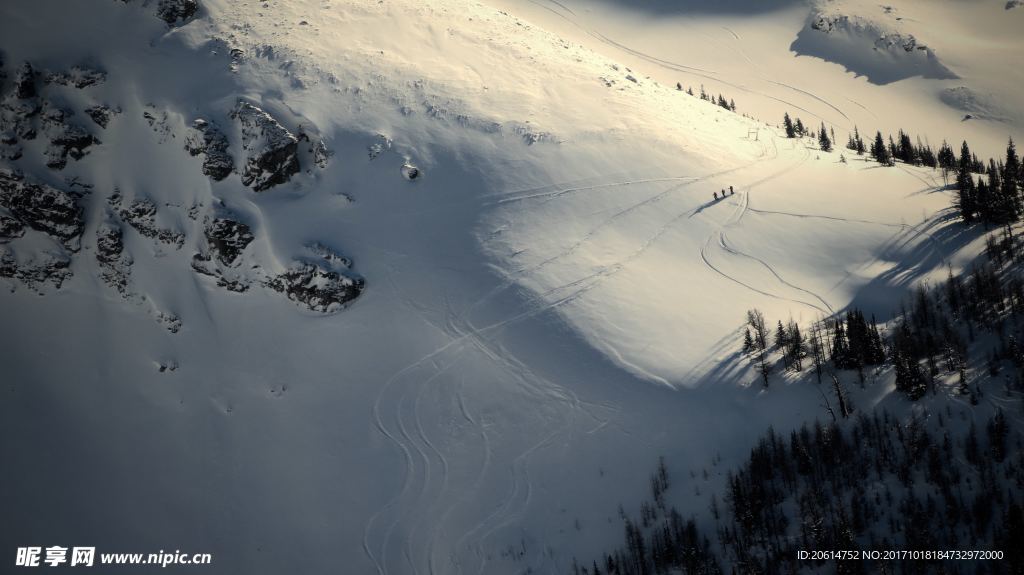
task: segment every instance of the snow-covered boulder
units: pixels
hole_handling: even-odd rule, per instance
[[[421,176],[421,172],[419,168],[414,165],[410,163],[406,162],[401,169],[402,176],[406,179],[411,181],[417,179]]]
[[[257,106],[244,101],[239,103],[232,113],[232,118],[236,120],[241,127],[242,139],[242,147],[246,154],[242,177],[243,184],[258,192],[288,181],[300,168],[297,155],[298,147],[298,138],[283,126],[267,112]]]

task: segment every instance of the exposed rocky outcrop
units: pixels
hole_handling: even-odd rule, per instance
[[[191,18],[198,12],[199,6],[197,0],[159,0],[157,6],[156,15],[172,27]]]
[[[182,326],[182,321],[176,314],[158,311],[153,314],[156,321],[171,333],[178,333]]]
[[[73,115],[71,111],[59,108],[51,108],[47,107],[42,114],[42,122],[46,133],[51,141],[47,149],[47,167],[59,170],[65,167],[69,156],[78,161],[87,153],[87,149],[93,145],[99,143],[95,137],[82,127],[70,122],[69,118]]]
[[[6,170],[0,170],[0,204],[22,223],[33,229],[43,232],[61,241],[65,246],[74,251],[78,249],[79,240],[84,228],[83,210],[72,195],[47,185],[26,181],[22,173]]]
[[[15,97],[21,100],[35,98],[38,94],[36,86],[37,73],[29,62],[24,62],[17,70],[14,77],[15,93]]]
[[[0,243],[6,242],[23,236],[25,232],[23,224],[15,218],[4,215],[0,215]]]
[[[284,294],[291,300],[303,305],[314,312],[329,313],[338,311],[347,303],[358,297],[363,290],[364,282],[361,278],[349,277],[308,262],[296,262],[289,270],[270,278],[265,283],[269,288]]]
[[[298,138],[284,127],[268,113],[256,106],[246,102],[240,102],[231,115],[241,126],[242,140],[242,147],[246,152],[245,163],[242,173],[242,183],[258,192],[288,181],[300,168],[297,155],[298,145]]]
[[[127,295],[129,274],[132,260],[125,252],[123,238],[123,230],[118,226],[107,223],[103,223],[96,230],[96,251],[95,255],[100,268],[100,276],[102,280],[123,295]]]
[[[249,227],[245,224],[234,220],[223,218],[214,218],[204,231],[210,250],[223,265],[230,266],[234,265],[245,248],[253,241],[254,237]]]
[[[310,253],[331,265],[337,267],[350,268],[352,264],[351,260],[334,250],[318,242],[312,242],[305,246]]]
[[[18,142],[17,136],[12,132],[8,131],[0,133],[0,159],[16,160],[22,157],[23,153],[22,148]]]
[[[125,208],[120,195],[116,194],[110,200],[112,206],[116,208],[121,219],[145,237],[178,247],[183,246],[185,237],[183,233],[157,226],[156,222],[157,206],[149,199],[137,199],[133,201]]]
[[[85,112],[93,121],[95,123],[102,128],[106,128],[112,116],[116,111],[105,105],[97,105],[85,109]]]
[[[158,108],[154,105],[148,104],[143,112],[143,117],[149,126],[158,137],[158,142],[163,143],[174,136],[170,123],[167,111]]]
[[[208,222],[204,230],[204,236],[206,240],[206,248],[193,256],[192,268],[199,273],[216,278],[218,285],[232,291],[247,291],[250,281],[231,269],[239,267],[242,253],[254,238],[249,226],[241,222],[226,218],[214,218]]]
[[[302,126],[300,126],[297,137],[300,142],[307,142],[309,145],[307,151],[316,166],[321,169],[325,169],[328,165],[333,152],[327,146],[325,141],[315,131],[311,134],[306,131]]]
[[[215,181],[224,180],[234,169],[234,158],[228,153],[229,145],[228,139],[217,126],[203,119],[196,119],[192,126],[192,130],[186,140],[185,149],[193,156],[201,154],[205,155],[202,167],[203,173]]]
[[[43,252],[20,262],[15,252],[9,247],[5,245],[0,245],[0,277],[18,280],[31,289],[38,291],[42,285],[48,283],[59,289],[66,280],[71,277],[70,264],[70,258],[65,254]]]
[[[107,75],[104,71],[84,66],[74,66],[68,70],[61,72],[52,72],[46,75],[46,83],[75,87],[81,89],[102,83],[106,80]]]

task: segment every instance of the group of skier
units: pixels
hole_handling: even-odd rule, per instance
[[[724,199],[727,195],[729,196],[734,195],[734,190],[732,184],[729,187],[728,195],[724,189],[721,191],[721,195],[717,192],[713,192],[714,200],[716,201],[720,199]]]

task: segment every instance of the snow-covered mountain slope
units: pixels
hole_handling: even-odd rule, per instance
[[[646,467],[668,448],[693,460],[738,460],[767,423],[785,429],[822,413],[811,391],[795,389],[761,394],[737,363],[737,331],[748,308],[805,321],[855,303],[886,317],[909,284],[966,264],[978,250],[977,236],[953,225],[937,173],[906,167],[888,169],[817,150],[810,140],[786,139],[774,128],[682,94],[643,59],[471,0],[236,2],[207,0],[191,15],[188,2],[42,2],[0,6],[3,244],[0,347],[0,451],[9,470],[0,493],[0,546],[93,545],[108,551],[145,552],[172,549],[214,553],[217,572],[474,573],[561,572],[574,555],[595,556],[620,534],[613,518],[621,494],[643,488]]]
[[[884,4],[865,0],[804,0],[771,2],[691,0],[587,1],[567,0],[497,0],[506,9],[569,38],[598,45],[611,56],[650,75],[665,85],[704,86],[714,94],[723,93],[736,100],[739,110],[776,125],[786,110],[816,124],[821,120],[845,133],[856,125],[863,131],[906,129],[938,146],[944,138],[955,143],[965,139],[988,155],[999,155],[1009,134],[1019,138],[1024,130],[1024,97],[1019,89],[1024,79],[1016,62],[1023,48],[1019,32],[1024,12],[998,0],[975,2],[912,0]]]

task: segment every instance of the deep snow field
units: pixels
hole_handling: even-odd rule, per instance
[[[957,225],[941,173],[923,167],[882,168],[842,148],[854,124],[866,135],[903,128],[932,142],[968,140],[986,158],[1022,133],[1024,70],[996,65],[1022,53],[1024,8],[1006,10],[1003,2],[899,1],[890,13],[869,2],[589,2],[581,0],[297,0],[286,2],[202,0],[198,15],[170,27],[152,14],[158,2],[40,1],[0,5],[1,96],[9,98],[15,69],[27,60],[40,72],[85,65],[106,71],[106,80],[82,88],[38,81],[45,98],[64,107],[101,142],[59,171],[45,166],[45,136],[23,142],[22,157],[0,163],[61,190],[83,189],[84,227],[77,251],[35,230],[10,243],[20,261],[53,252],[69,257],[71,276],[60,286],[1,278],[0,299],[0,554],[25,545],[90,545],[106,551],[153,552],[162,549],[213,553],[215,573],[565,573],[573,557],[594,557],[621,537],[617,508],[635,501],[659,455],[666,455],[686,494],[692,471],[719,457],[724,468],[741,459],[768,425],[784,430],[825,415],[817,392],[780,375],[766,392],[739,353],[746,309],[807,323],[854,305],[887,321],[913,285],[965,270],[985,245],[982,232]],[[241,99],[266,111],[292,132],[309,134],[297,174],[263,192],[243,184],[238,173],[214,182],[185,148],[193,120],[203,118],[228,128]],[[260,283],[316,255],[315,243],[338,253],[331,270],[366,280],[362,295],[326,314],[298,304]],[[157,226],[181,237],[164,243],[124,224],[124,251],[131,259],[124,295],[101,280],[96,233],[119,218],[114,194],[155,204]],[[251,287],[233,292],[193,269],[193,254],[205,250],[204,218],[220,214],[247,223],[255,238],[226,273]],[[824,154],[812,138],[787,139],[779,126],[784,111],[836,130],[837,150]],[[878,52],[865,23],[914,36],[931,51]],[[862,18],[824,38],[808,24],[819,11]],[[676,90],[676,82],[736,99],[738,115]],[[861,406],[904,406],[887,383],[857,393]],[[91,122],[83,110],[99,104],[115,110],[105,129]],[[331,155],[321,168],[312,148],[321,137]],[[227,129],[231,154],[241,159],[240,136]],[[698,499],[682,512],[708,514]],[[716,201],[711,194],[733,186],[734,194]],[[403,178],[407,162],[421,175]]]

